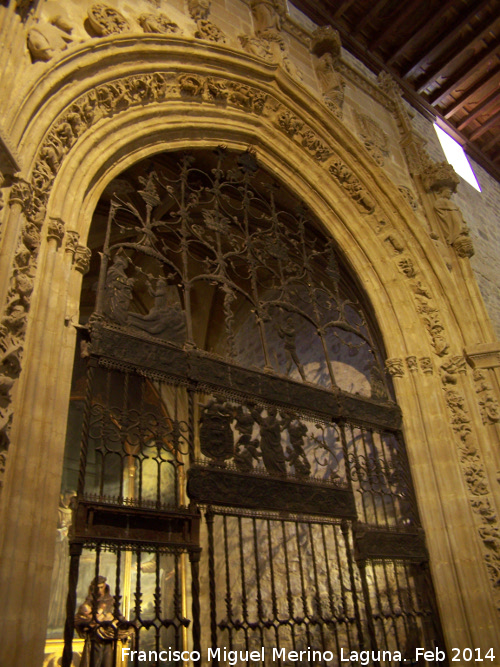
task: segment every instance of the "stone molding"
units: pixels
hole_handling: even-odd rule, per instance
[[[473,369],[479,369],[496,368],[500,367],[500,342],[495,342],[493,343],[487,343],[479,344],[473,347],[469,347],[464,350],[465,357],[470,365]]]

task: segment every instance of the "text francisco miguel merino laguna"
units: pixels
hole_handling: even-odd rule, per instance
[[[180,651],[171,649],[159,651],[132,650],[128,648],[122,648],[122,661],[128,658],[140,661],[152,660],[169,662],[174,661],[197,661],[201,659],[201,654],[197,651]],[[215,660],[224,662],[232,666],[241,662],[265,660],[265,651],[270,652],[263,647],[259,650],[247,651],[228,650],[224,648],[207,648],[207,661]],[[333,662],[336,656],[330,651],[322,651],[314,650],[309,647],[305,650],[297,651],[280,648],[271,648],[271,661],[284,660],[293,662],[307,660]],[[402,654],[398,651],[347,651],[341,648],[340,662],[358,662],[362,665],[368,665],[373,661],[402,661]],[[430,651],[417,647],[415,659],[425,656],[425,660],[442,661],[445,657],[445,652],[437,648]]]

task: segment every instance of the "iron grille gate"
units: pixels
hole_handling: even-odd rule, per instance
[[[115,664],[154,665],[194,661],[198,664],[335,664],[355,651],[373,650],[372,664],[396,664],[397,656],[412,665],[417,645],[429,649],[442,643],[425,548],[400,429],[401,412],[390,399],[369,325],[331,242],[321,235],[303,207],[292,213],[293,206],[263,174],[251,154],[229,155],[221,148],[213,154],[170,156],[138,177],[141,188],[127,201],[115,197],[110,204],[95,307],[84,342],[87,365],[80,429],[78,486],[74,510],[63,667],[71,667],[74,631],[85,639],[82,667],[110,667]],[[121,663],[121,648],[137,653]],[[299,660],[288,657],[288,651],[302,652]]]

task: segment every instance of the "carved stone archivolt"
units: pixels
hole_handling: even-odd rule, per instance
[[[312,34],[311,51],[316,58],[315,63],[315,70],[323,97],[323,101],[330,110],[337,118],[342,119],[343,115],[345,80],[338,70],[340,61],[341,43],[338,32],[330,26],[317,28]]]

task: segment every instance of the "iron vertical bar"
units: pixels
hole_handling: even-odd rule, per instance
[[[352,597],[356,624],[358,632],[358,643],[361,648],[365,646],[362,628],[362,624],[355,579],[353,565],[353,560],[349,540],[349,523],[344,519],[341,524],[341,528],[344,540],[349,573],[351,585]]]
[[[201,550],[197,549],[189,551],[189,556],[191,567],[191,583],[192,605],[192,632],[193,650],[198,651],[201,657],[201,624],[200,617],[201,613],[200,598],[200,581],[199,572],[200,556]],[[201,667],[201,658],[193,662],[196,667]]]
[[[214,515],[211,507],[208,507],[206,513],[206,520],[208,535],[208,554],[209,576],[210,615],[211,639],[212,648],[215,653],[218,641],[217,636],[216,596],[215,569],[214,538],[213,532],[214,522]],[[212,663],[213,667],[217,667],[219,663],[215,654]]]
[[[75,614],[77,598],[77,589],[79,570],[80,557],[82,552],[82,544],[72,542],[69,547],[70,551],[70,563],[68,579],[68,592],[66,606],[66,615],[64,631],[64,646],[61,665],[64,667],[71,667],[73,659],[72,643],[73,639],[75,622]]]

